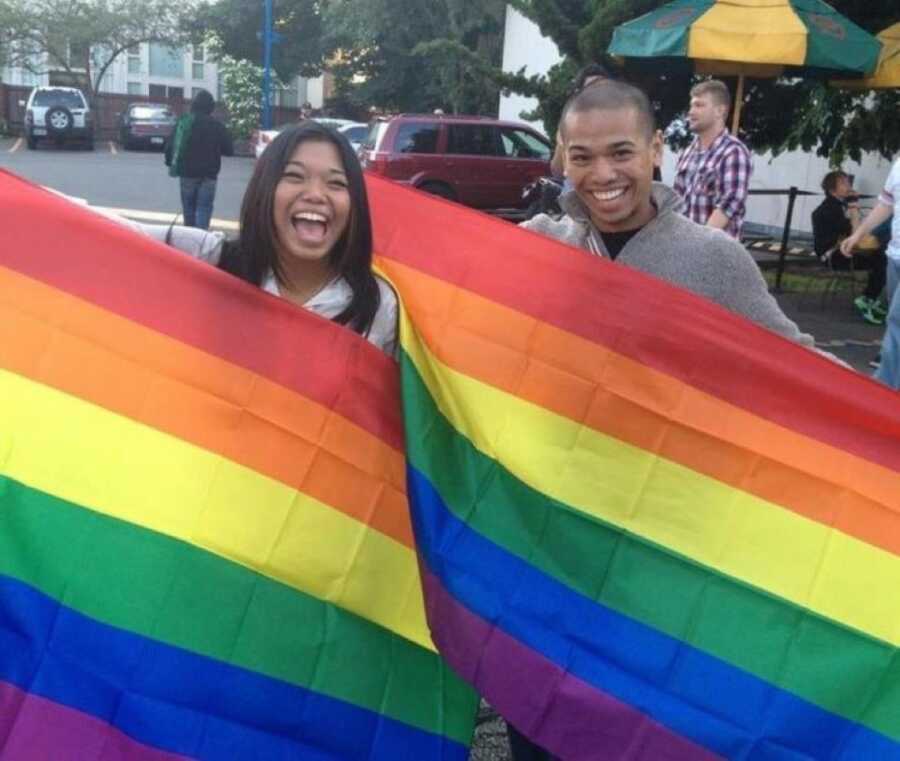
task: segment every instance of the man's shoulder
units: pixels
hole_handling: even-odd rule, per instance
[[[681,214],[671,214],[665,226],[664,231],[666,236],[671,242],[672,249],[678,249],[682,255],[698,260],[707,259],[715,263],[731,262],[751,256],[741,243],[723,231],[706,225],[702,225]]]
[[[749,158],[751,154],[749,149],[743,141],[730,133],[726,133],[726,138],[723,150],[723,153],[730,154],[739,153]]]
[[[586,231],[584,223],[578,221],[567,215],[556,217],[545,214],[540,214],[529,220],[520,223],[520,227],[579,247],[583,242]]]

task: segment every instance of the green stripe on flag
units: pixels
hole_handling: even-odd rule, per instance
[[[359,617],[192,546],[60,500],[0,476],[0,573],[17,579],[93,619],[336,698],[467,745],[471,737],[478,696],[436,655]]]
[[[892,664],[896,650],[888,644],[811,613],[781,599],[688,560],[665,549],[587,516],[528,487],[458,433],[437,408],[413,362],[404,352],[401,359],[408,456],[412,465],[429,479],[453,513],[479,533],[584,596],[759,677],[825,709],[899,740],[900,734],[900,665]],[[888,667],[899,679],[881,679]]]

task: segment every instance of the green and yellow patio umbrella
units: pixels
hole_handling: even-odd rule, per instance
[[[809,76],[864,75],[875,71],[881,45],[879,41],[821,0],[675,0],[656,10],[615,28],[608,53],[625,58],[690,59],[699,73],[739,77],[735,100],[733,131],[739,126],[745,77],[771,78],[783,75]]]
[[[900,88],[900,21],[879,33],[876,38],[882,43],[882,49],[875,72],[871,76],[859,79],[850,79],[831,81],[831,85],[844,89],[860,90],[879,89],[893,89]]]

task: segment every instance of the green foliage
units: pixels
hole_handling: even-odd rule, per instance
[[[206,0],[199,8],[193,9],[182,18],[183,30],[198,40],[210,32],[221,40],[224,53],[235,60],[243,60],[263,64],[263,45],[261,37],[264,19],[264,0]],[[290,81],[295,75],[314,76],[320,73],[323,54],[322,45],[322,20],[320,10],[321,3],[316,0],[273,0],[273,30],[282,37],[273,47],[273,67],[283,81]]]
[[[496,114],[499,100],[499,79],[505,6],[503,0],[487,0],[477,3],[466,0],[331,0],[325,7],[323,26],[327,34],[326,49],[334,56],[329,68],[335,76],[339,99],[359,107],[372,107],[389,111],[429,111],[439,107],[449,112]]]
[[[741,134],[754,149],[778,152],[799,147],[828,157],[836,165],[848,157],[858,159],[865,151],[876,151],[889,158],[900,151],[900,124],[897,91],[855,94],[835,90],[820,82],[806,79],[785,79],[777,80],[747,80]],[[501,80],[507,89],[539,98],[540,107],[522,117],[542,120],[548,135],[553,134],[575,73],[588,62],[611,63],[604,55],[616,26],[664,5],[667,0],[511,0],[514,7],[537,24],[544,35],[555,41],[564,58],[543,77],[525,77],[520,73]],[[674,67],[669,61],[628,61],[624,68],[625,77],[646,89],[654,103],[660,124],[665,126],[684,112],[693,75],[688,64]],[[836,10],[873,34],[900,20],[900,7],[895,0],[828,0]],[[736,81],[725,78],[734,93]]]
[[[260,123],[263,75],[263,68],[248,60],[235,58],[226,53],[222,42],[215,34],[209,34],[203,40],[203,44],[217,63],[222,85],[222,100],[228,112],[228,127],[234,137],[247,138]],[[276,76],[272,76],[272,93],[283,86]]]

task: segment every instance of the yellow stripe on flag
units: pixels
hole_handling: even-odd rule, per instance
[[[173,537],[214,553],[383,626],[428,649],[434,649],[426,625],[415,551],[299,491],[208,451],[15,374],[0,369],[0,415],[5,422],[0,434],[0,472],[33,488],[112,517]]]
[[[604,434],[462,374],[444,365],[422,344],[403,315],[403,344],[438,406],[450,423],[479,449],[532,488],[575,509],[658,544],[713,569],[895,645],[899,644],[897,612],[893,600],[900,583],[900,558],[788,510]]]

